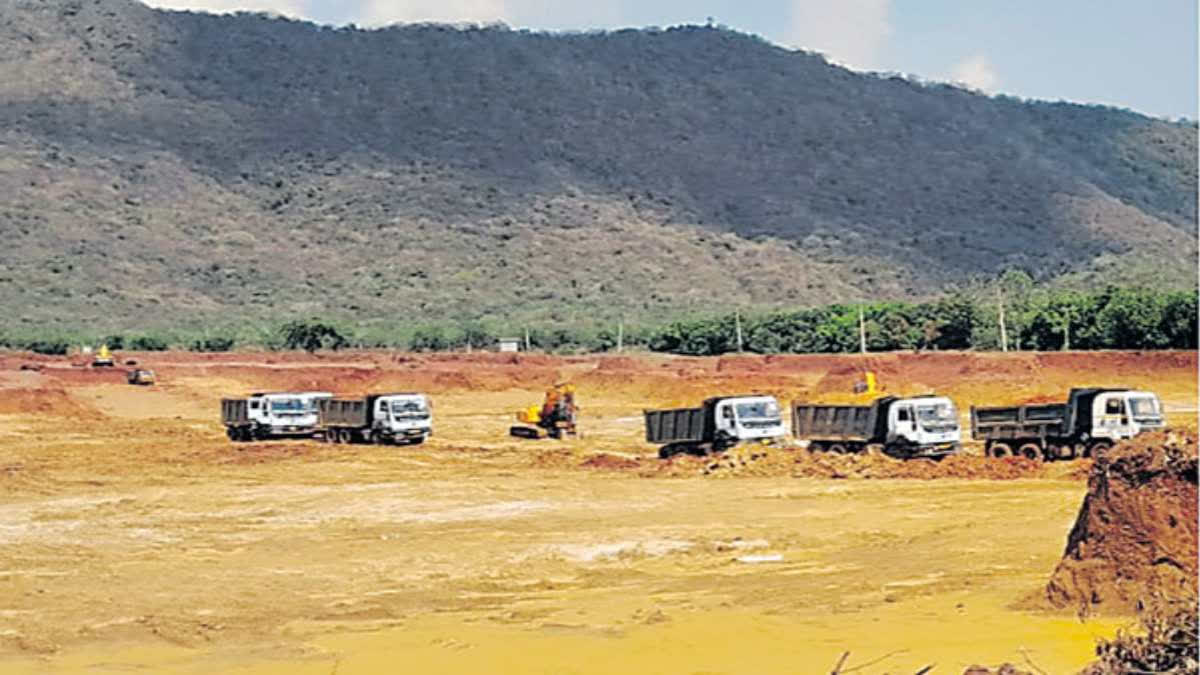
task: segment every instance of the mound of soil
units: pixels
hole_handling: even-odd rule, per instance
[[[1074,526],[1069,535],[1065,553],[1046,588],[1046,597],[1056,607],[1076,607],[1081,613],[1104,612],[1123,613],[1165,601],[1182,600],[1195,603],[1197,595],[1197,439],[1162,433],[1144,436],[1113,448],[1095,461],[1088,483],[1088,491]]]
[[[639,467],[640,463],[638,459],[605,453],[600,453],[589,457],[582,462],[580,466],[585,468],[604,469],[630,469]]]
[[[0,414],[36,414],[46,416],[78,417],[84,415],[100,415],[94,409],[77,401],[62,387],[41,387],[37,388],[11,387],[0,389]]]
[[[947,479],[1004,480],[1041,477],[1046,469],[1043,463],[1021,457],[1012,457],[999,459],[965,455],[954,455],[937,462],[926,460],[901,460],[877,454],[851,454],[843,455],[776,447],[747,445],[735,448],[713,457],[694,457],[679,455],[658,464],[655,469],[644,475],[667,476],[711,476],[792,477],[838,479],[913,479],[924,480]]]

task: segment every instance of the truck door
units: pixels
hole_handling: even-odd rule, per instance
[[[388,401],[385,399],[381,399],[376,402],[376,409],[373,416],[374,422],[373,427],[379,428],[384,427],[391,428],[392,426],[388,408]]]
[[[248,418],[252,421],[262,423],[266,423],[266,415],[265,417],[266,405],[265,400],[256,398],[249,401],[248,406]]]
[[[900,405],[896,407],[894,433],[895,440],[908,441],[914,441],[916,436],[915,421],[914,411],[911,405]]]
[[[735,411],[732,403],[721,403],[717,409],[717,417],[715,426],[718,431],[723,431],[731,437],[737,438],[736,420]]]
[[[1133,431],[1123,395],[1118,393],[1111,393],[1098,396],[1094,409],[1092,437],[1117,439],[1132,437]]]

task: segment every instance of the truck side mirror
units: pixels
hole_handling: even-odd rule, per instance
[[[734,415],[733,414],[733,410],[727,407],[722,409],[722,417],[726,419],[733,419]]]

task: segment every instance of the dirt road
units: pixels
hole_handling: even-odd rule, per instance
[[[157,365],[163,385],[142,389],[78,370],[0,371],[0,669],[6,672],[395,672],[605,673],[616,672],[820,672],[850,650],[849,666],[882,659],[859,673],[910,672],[936,662],[934,673],[959,673],[971,663],[1033,662],[1047,672],[1071,672],[1089,661],[1095,636],[1110,636],[1126,619],[1088,620],[1028,607],[1058,562],[1086,486],[1067,464],[1017,480],[834,480],[748,473],[717,481],[690,470],[655,478],[653,449],[639,441],[641,404],[754,377],[753,372],[684,374],[676,363],[663,378],[676,390],[630,375],[608,379],[595,364],[551,361],[538,367],[592,376],[593,387],[583,391],[585,438],[567,443],[514,441],[503,438],[512,411],[537,399],[533,376],[507,373],[504,365],[376,363],[333,375],[372,388],[410,378],[435,394],[438,436],[419,448],[326,445],[315,442],[229,444],[214,421],[216,395],[266,385],[331,383],[304,363],[261,369],[207,362]],[[1150,373],[1182,408],[1196,365],[1194,354]],[[801,386],[769,373],[771,387]],[[598,453],[629,463],[596,464]],[[1120,370],[1140,367],[1117,354]],[[828,376],[795,375],[816,385]],[[1048,373],[1054,387],[1066,374]]]

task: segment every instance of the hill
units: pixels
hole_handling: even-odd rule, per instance
[[[303,313],[387,326],[417,319],[589,322],[616,317],[647,320],[716,308],[793,306],[837,300],[919,298],[1018,266],[1042,281],[1085,285],[1125,281],[1195,288],[1197,124],[1162,121],[1111,108],[989,97],[945,85],[850,72],[809,53],[785,50],[745,34],[703,27],[550,35],[495,27],[401,26],[372,31],[327,27],[257,14],[222,16],[153,10],[131,0],[0,0],[0,228],[7,236],[0,262],[0,328],[121,329],[277,320]]]

